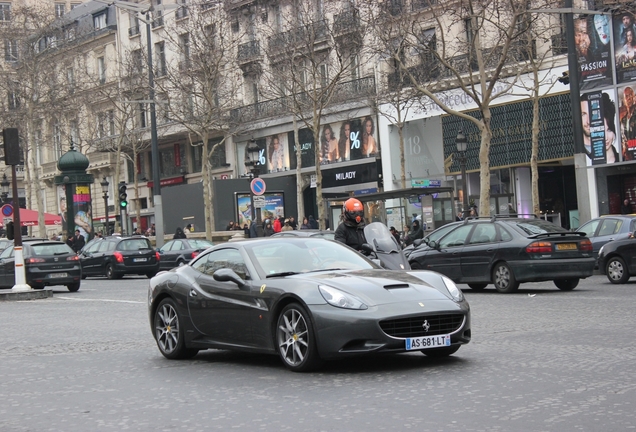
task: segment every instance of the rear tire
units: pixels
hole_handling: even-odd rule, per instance
[[[485,289],[487,285],[488,284],[483,283],[477,284],[478,283],[474,283],[472,284],[468,284],[468,285],[472,290],[477,291],[481,291]]]
[[[519,286],[519,282],[517,282],[512,271],[508,265],[504,262],[499,262],[494,266],[492,274],[493,283],[497,291],[501,293],[511,293],[517,290]]]
[[[609,281],[614,284],[624,284],[629,280],[630,276],[626,265],[624,260],[617,256],[613,257],[607,262],[605,272]]]
[[[170,297],[162,300],[154,314],[154,335],[159,349],[163,356],[169,359],[186,359],[194,357],[198,353],[198,349],[187,348],[185,344],[185,332],[183,328],[183,321],[178,312],[175,302]]]
[[[556,287],[561,290],[564,291],[570,291],[577,287],[579,283],[579,278],[573,278],[571,279],[563,279],[555,280],[553,281]]]
[[[446,357],[451,355],[458,351],[461,345],[456,345],[454,346],[428,349],[420,351],[424,354],[429,357]]]
[[[105,275],[108,279],[113,280],[117,278],[114,267],[115,266],[111,263],[110,263],[106,265],[105,271]]]
[[[76,283],[69,284],[67,285],[67,289],[71,292],[77,292],[80,288],[80,282],[76,282]]]

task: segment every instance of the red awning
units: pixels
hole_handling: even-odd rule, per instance
[[[38,218],[39,212],[33,210],[20,208],[20,218],[21,226],[36,226],[38,223]],[[61,226],[62,222],[61,217],[58,215],[48,213],[44,213],[44,221],[45,225],[56,225]],[[4,221],[0,222],[0,226],[3,226]]]

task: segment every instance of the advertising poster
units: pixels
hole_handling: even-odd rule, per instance
[[[287,149],[288,147],[286,134],[276,134],[265,138],[267,149],[267,164],[268,172],[277,172],[289,169],[289,159]]]
[[[84,236],[86,242],[93,238],[93,226],[92,213],[91,198],[90,185],[75,185],[75,189],[73,195],[73,202],[75,217],[75,230],[79,230],[81,235]]]
[[[620,124],[622,149],[623,160],[636,160],[636,99],[634,94],[636,91],[636,84],[619,88],[619,97],[620,101],[619,110],[619,120]]]
[[[57,185],[57,190],[58,214],[61,218],[62,222],[62,230],[65,234],[68,230],[67,217],[67,204],[66,199],[65,186],[61,185]]]
[[[301,159],[302,167],[311,167],[315,165],[315,152],[312,132],[306,128],[298,130],[299,143],[301,154]],[[297,147],[294,137],[294,132],[291,131],[287,133],[288,139],[288,149],[290,156],[290,169],[293,170],[297,167],[296,155]]]
[[[265,206],[261,210],[261,218],[263,221],[267,219],[273,220],[275,218],[284,217],[284,200],[283,193],[265,193]]]
[[[608,15],[595,14],[593,15],[580,15],[574,19],[575,46],[579,67],[579,82],[581,90],[586,90],[613,85],[613,76],[611,54],[610,19]]]
[[[616,79],[619,84],[636,80],[636,14],[627,11],[613,16],[614,40],[614,46],[616,70]]]
[[[260,173],[267,173],[267,161],[266,138],[255,139],[255,144],[259,147],[259,151],[257,167]],[[248,142],[242,143],[239,147],[238,154],[243,156],[243,161],[249,160],[248,157],[247,149],[250,144],[249,140]],[[242,174],[247,174],[251,173],[251,167],[245,166],[244,162],[243,164],[239,164],[243,170]]]
[[[239,226],[243,226],[245,224],[251,225],[252,219],[252,207],[250,194],[242,194],[236,193],[236,205],[238,217],[238,222]]]

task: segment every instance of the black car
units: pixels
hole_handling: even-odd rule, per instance
[[[631,275],[636,274],[636,239],[631,238],[629,239],[612,241],[602,246],[599,252],[597,264],[601,274],[605,274],[610,282],[614,284],[624,284],[630,279]]]
[[[500,217],[468,219],[446,225],[433,232],[409,254],[408,259],[411,268],[433,270],[446,275],[457,283],[465,283],[475,290],[482,290],[491,282],[499,292],[508,293],[517,290],[521,282],[535,282],[551,280],[560,290],[573,290],[578,284],[580,279],[590,277],[593,273],[595,262],[592,252],[592,243],[581,233],[573,233],[545,220],[539,219]]]
[[[191,263],[159,274],[150,280],[148,312],[151,330],[160,351],[167,359],[191,358],[200,350],[212,348],[277,354],[288,368],[294,371],[305,371],[316,367],[324,360],[358,355],[418,351],[428,356],[442,357],[451,355],[471,340],[470,308],[462,293],[450,279],[435,272],[421,271],[386,270],[350,248],[338,242],[310,237],[270,237],[219,244],[196,257]]]
[[[90,243],[82,249],[79,255],[80,262],[82,267],[83,277],[92,276],[105,276],[110,279],[118,279],[127,274],[134,274],[145,275],[149,278],[153,277],[160,269],[160,255],[153,247],[148,238],[141,236],[126,237],[116,236],[110,236]]]
[[[592,243],[594,256],[597,257],[602,246],[611,241],[627,239],[632,238],[633,233],[636,229],[636,216],[632,215],[606,215],[589,221],[575,231],[585,233]]]
[[[44,240],[25,240],[23,242],[23,254],[27,284],[36,289],[41,289],[46,286],[65,285],[69,291],[74,292],[79,290],[82,276],[81,268],[77,254],[64,242]],[[0,253],[0,287],[12,287],[15,283],[15,268],[14,247],[13,244]]]
[[[173,239],[164,244],[158,251],[160,255],[160,268],[163,270],[168,270],[188,263],[200,253],[214,245],[212,242],[202,239]]]

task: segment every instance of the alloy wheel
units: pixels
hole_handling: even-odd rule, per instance
[[[279,320],[277,338],[281,356],[289,366],[296,366],[301,364],[308,354],[309,349],[308,328],[306,320],[300,311],[294,308],[292,308],[283,312]]]
[[[155,324],[155,332],[157,341],[162,352],[168,354],[174,352],[177,347],[179,340],[179,322],[177,313],[173,306],[168,303],[164,303],[157,312]]]

